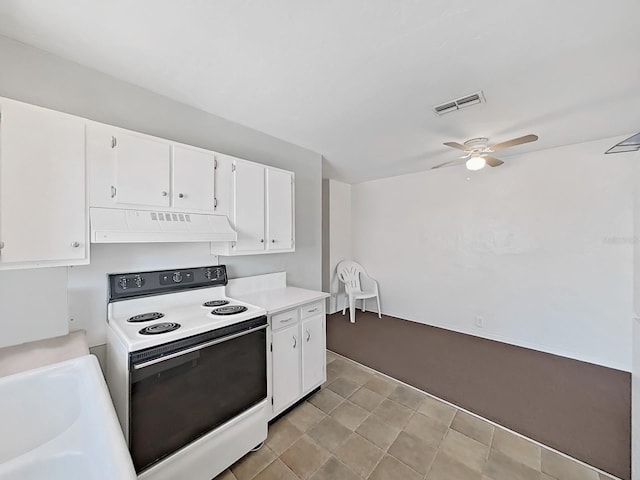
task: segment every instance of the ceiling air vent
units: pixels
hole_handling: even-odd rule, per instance
[[[436,106],[434,108],[435,113],[439,115],[459,110],[459,109],[478,104],[484,102],[484,97],[482,91],[480,91],[444,103]]]

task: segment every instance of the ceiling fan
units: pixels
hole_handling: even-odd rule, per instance
[[[514,146],[538,140],[538,135],[530,134],[492,145],[488,145],[488,139],[483,137],[471,139],[462,144],[455,142],[445,142],[444,145],[466,152],[462,157],[432,167],[432,169],[440,168],[446,166],[465,163],[468,170],[477,170],[481,169],[486,165],[493,167],[501,166],[504,162],[492,156],[493,152]]]

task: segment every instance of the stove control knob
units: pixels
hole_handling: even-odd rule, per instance
[[[120,287],[124,290],[126,290],[128,285],[127,284],[127,278],[125,277],[121,277],[118,282]]]
[[[140,275],[136,275],[134,278],[134,281],[137,288],[141,288],[143,283],[143,280],[141,276]]]
[[[174,282],[177,283],[179,283],[183,280],[181,272],[175,272],[172,277]]]
[[[213,276],[213,273],[211,269],[207,269],[205,272],[205,275],[206,279],[211,280],[212,280]]]

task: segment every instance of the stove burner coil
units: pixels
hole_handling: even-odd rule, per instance
[[[229,304],[229,300],[212,300],[206,302],[201,305],[204,307],[218,307],[223,306]]]
[[[144,322],[148,321],[157,320],[164,317],[164,314],[159,312],[148,312],[150,313],[146,313],[137,315],[130,317],[127,321],[132,323],[139,322]]]
[[[245,306],[239,305],[229,305],[220,307],[213,310],[210,312],[214,315],[231,315],[241,313],[249,309]]]
[[[180,324],[171,322],[163,322],[148,326],[140,330],[139,333],[143,335],[153,335],[165,333],[170,332],[179,328],[180,328]]]

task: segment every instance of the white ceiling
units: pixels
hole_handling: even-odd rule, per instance
[[[484,135],[496,142],[531,133],[540,135],[540,141],[505,151],[501,156],[640,131],[640,2],[636,0],[601,1],[421,0],[109,0],[3,0],[0,4],[0,33],[185,103],[319,152],[327,158],[326,176],[352,183],[426,169],[456,156],[456,152],[441,145],[446,141],[461,141]],[[440,117],[431,112],[434,105],[479,90],[483,90],[488,103]]]

